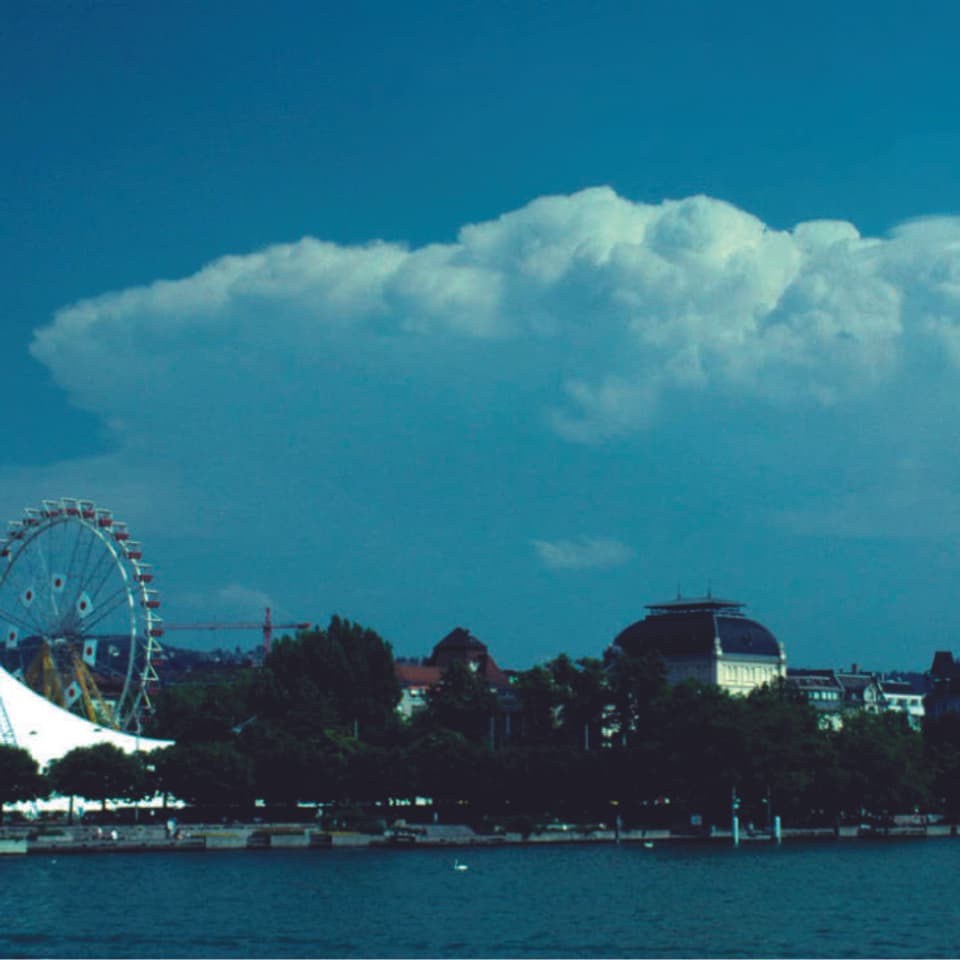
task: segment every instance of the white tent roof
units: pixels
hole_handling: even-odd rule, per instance
[[[42,767],[77,747],[87,747],[102,743],[111,743],[128,753],[140,750],[146,752],[171,745],[172,741],[135,736],[92,723],[51,703],[0,668],[0,742],[16,745],[27,749]]]

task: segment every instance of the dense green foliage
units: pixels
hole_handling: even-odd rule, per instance
[[[20,747],[0,744],[0,823],[3,823],[3,804],[34,799],[48,795],[49,787],[45,778],[39,772],[37,763],[27,750]]]
[[[704,823],[728,824],[734,794],[744,823],[768,824],[774,813],[797,825],[885,816],[918,810],[960,814],[960,718],[950,717],[927,725],[923,734],[910,729],[903,717],[890,714],[850,714],[839,731],[823,727],[815,710],[785,682],[759,689],[746,697],[733,697],[713,686],[689,682],[670,687],[657,652],[573,661],[563,655],[514,676],[511,735],[491,740],[498,703],[482,675],[455,664],[428,696],[426,708],[407,723],[396,714],[399,694],[390,647],[376,633],[336,617],[327,628],[278,641],[261,671],[247,670],[218,685],[185,685],[163,692],[154,733],[175,738],[178,744],[156,755],[157,776],[162,790],[195,804],[251,805],[255,797],[276,805],[310,801],[358,803],[428,797],[465,819],[522,814],[607,821],[619,813],[625,822],[677,827],[698,816]]]
[[[462,662],[455,661],[448,668],[439,684],[429,691],[426,712],[418,719],[425,721],[419,725],[431,729],[438,728],[457,731],[471,741],[480,742],[487,738],[491,719],[496,709],[497,699],[485,679]]]
[[[141,757],[127,754],[113,744],[103,743],[88,747],[75,748],[51,764],[47,776],[52,789],[63,796],[80,796],[93,800],[99,800],[104,808],[107,800],[138,800],[152,792],[152,783]]]

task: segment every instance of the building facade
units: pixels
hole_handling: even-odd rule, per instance
[[[876,673],[864,671],[853,665],[849,671],[828,669],[789,669],[787,673],[788,682],[805,697],[818,713],[822,727],[841,728],[845,717],[853,713],[873,713],[890,712],[903,714],[913,729],[920,729],[925,712],[923,691],[907,680],[888,678]]]
[[[435,645],[430,656],[422,661],[399,660],[394,668],[401,688],[401,700],[397,710],[408,719],[418,711],[426,707],[428,694],[431,688],[439,683],[450,666],[456,662],[462,663],[485,680],[496,697],[497,709],[491,720],[490,739],[491,746],[512,740],[517,733],[520,705],[507,675],[499,666],[484,644],[463,627],[457,627]]]
[[[664,662],[669,683],[674,684],[690,679],[714,684],[731,693],[741,695],[786,676],[786,650],[768,628],[744,615],[742,603],[707,596],[699,598],[681,598],[647,606],[648,616],[628,627],[615,638],[613,646],[629,654],[647,650],[657,651]]]

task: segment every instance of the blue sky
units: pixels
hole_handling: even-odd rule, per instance
[[[811,4],[791,9],[755,3],[135,4],[7,4],[0,14],[1,260],[5,395],[0,507],[11,520],[44,497],[85,496],[113,509],[147,545],[168,621],[254,619],[267,601],[289,619],[324,620],[335,611],[379,630],[402,655],[422,655],[455,624],[470,627],[506,666],[525,666],[556,654],[595,655],[649,603],[706,590],[741,600],[786,643],[791,664],[926,668],[936,648],[955,648],[954,593],[960,550],[956,427],[960,368],[960,156],[955,51],[959,15],[940,4]],[[219,635],[246,646],[257,636]]]

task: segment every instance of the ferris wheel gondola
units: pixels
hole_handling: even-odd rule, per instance
[[[10,521],[6,539],[0,540],[0,662],[10,672],[51,701],[94,722],[122,730],[139,731],[143,716],[151,710],[150,692],[157,679],[153,663],[163,631],[158,592],[151,586],[153,575],[149,564],[144,563],[142,545],[131,538],[127,525],[89,500],[63,498],[25,509],[22,519]]]

